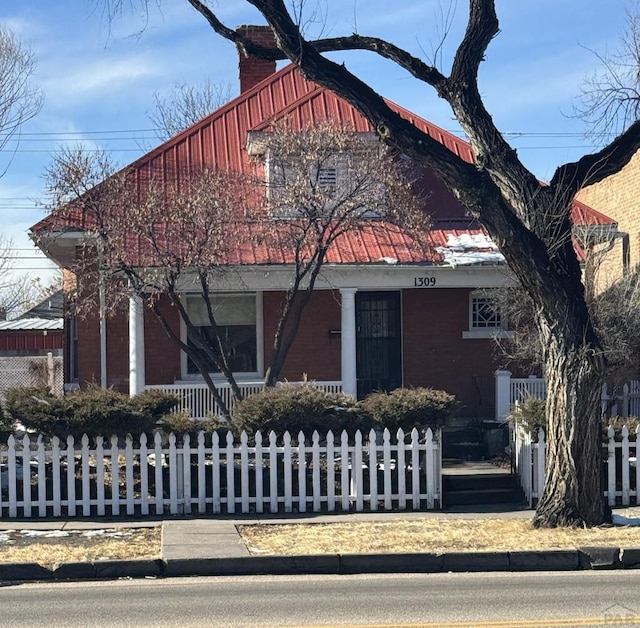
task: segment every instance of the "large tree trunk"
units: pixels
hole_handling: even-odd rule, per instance
[[[545,352],[545,369],[547,384],[547,396],[546,411],[548,419],[545,487],[538,504],[533,522],[536,527],[549,527],[579,525],[597,525],[610,520],[610,513],[604,497],[602,482],[602,445],[600,411],[600,395],[603,378],[603,360],[596,345],[586,340],[580,327],[562,323],[556,320],[549,324],[542,316],[538,323]]]

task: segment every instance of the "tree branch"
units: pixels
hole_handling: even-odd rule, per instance
[[[457,50],[452,68],[451,79],[456,82],[466,82],[472,85],[476,84],[479,65],[484,59],[486,50],[490,42],[499,32],[499,25],[493,0],[470,0],[470,13],[467,28],[463,39]]]
[[[612,142],[597,153],[585,155],[580,160],[563,165],[557,168],[550,184],[553,188],[564,188],[572,198],[582,188],[599,182],[622,169],[630,160],[640,147],[640,121],[638,120]]]

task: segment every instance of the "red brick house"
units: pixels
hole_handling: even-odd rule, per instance
[[[494,372],[499,366],[492,338],[497,334],[507,334],[506,322],[475,291],[509,284],[512,280],[497,247],[437,178],[426,171],[421,182],[428,194],[433,224],[426,237],[435,254],[418,254],[401,234],[372,233],[348,238],[330,251],[312,301],[303,316],[296,340],[288,355],[281,378],[295,382],[305,377],[360,397],[374,389],[390,390],[399,386],[425,386],[448,390],[464,404],[466,416],[489,417],[494,416]],[[372,133],[369,123],[350,105],[326,89],[307,81],[291,64],[276,72],[275,62],[242,57],[240,67],[241,95],[135,162],[132,167],[144,171],[173,164],[232,168],[242,172],[247,166],[249,133],[262,130],[268,122],[285,117],[306,123],[329,119],[350,124],[357,132]],[[129,313],[100,322],[97,318],[70,320],[66,323],[65,381],[69,384],[95,381],[134,393],[151,386],[204,389],[202,381],[178,346],[166,335],[152,313],[144,310],[132,298]],[[290,263],[278,251],[238,250],[234,264],[236,281],[228,280],[217,295],[222,313],[218,325],[248,334],[238,357],[237,378],[255,384],[264,376],[265,356],[277,324],[279,305],[290,278]],[[84,231],[77,225],[61,229],[48,217],[31,228],[41,247],[64,268],[70,266]],[[469,162],[474,159],[469,144],[396,105],[396,111]],[[613,228],[613,221],[577,202],[573,213],[576,224],[594,224]],[[159,304],[181,337],[185,335],[178,312],[162,299]]]

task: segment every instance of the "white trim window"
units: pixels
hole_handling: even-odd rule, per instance
[[[463,332],[463,338],[484,338],[507,337],[512,336],[511,332],[507,331],[507,326],[505,318],[501,312],[499,306],[489,297],[471,294],[469,302],[469,330]]]
[[[257,375],[261,367],[261,357],[259,353],[258,314],[258,300],[255,293],[219,293],[210,297],[214,315],[221,339],[225,347],[232,371],[239,375]],[[186,295],[186,309],[196,330],[185,329],[184,337],[187,344],[194,344],[196,340],[195,334],[201,334],[213,341],[213,331],[210,325],[204,299],[198,294]],[[197,375],[199,371],[189,357],[185,355],[183,371],[187,376]],[[208,364],[210,373],[217,374],[219,370],[211,359]]]

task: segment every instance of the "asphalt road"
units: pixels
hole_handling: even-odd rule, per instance
[[[532,573],[323,576],[279,576],[188,578],[102,582],[7,585],[0,589],[0,625],[4,627],[25,627],[186,626],[391,626],[496,626],[513,628],[525,626],[628,626],[640,624],[640,587],[637,570],[611,572]]]

